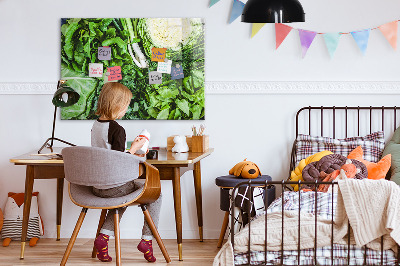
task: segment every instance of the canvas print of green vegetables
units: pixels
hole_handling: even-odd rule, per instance
[[[61,20],[61,78],[68,79],[67,84],[76,90],[81,96],[78,103],[70,107],[61,108],[61,119],[74,120],[97,119],[95,114],[99,93],[104,83],[108,82],[106,70],[119,65],[121,73],[118,81],[128,87],[133,92],[133,98],[126,114],[123,119],[138,120],[151,120],[155,119],[172,120],[195,120],[204,119],[204,105],[205,101],[204,90],[205,73],[204,68],[204,21],[200,18],[102,18],[96,19],[74,18],[66,18]],[[89,77],[89,65],[103,64],[104,75]],[[152,60],[152,51],[165,51],[165,62],[159,62]],[[156,82],[161,84],[150,84],[151,73],[156,72],[158,68],[161,79]]]

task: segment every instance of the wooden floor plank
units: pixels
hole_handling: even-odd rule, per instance
[[[20,242],[16,241],[12,241],[9,247],[4,247],[0,246],[0,256],[1,260],[0,265],[4,266],[19,265],[59,265],[68,243],[69,239],[62,239],[59,242],[54,239],[40,239],[36,247],[31,247],[27,246],[25,250],[25,260],[19,260],[20,250]],[[160,265],[183,265],[187,266],[200,265],[212,265],[213,259],[219,250],[216,246],[218,240],[204,240],[204,242],[199,242],[199,240],[189,240],[185,239],[183,242],[183,261],[178,261],[178,252],[176,240],[163,240],[172,261],[170,264],[166,263],[158,246],[157,243],[153,243],[154,253],[157,260],[154,264]],[[110,254],[113,258],[113,263],[103,263],[96,259],[91,258],[93,240],[89,239],[77,239],[70,255],[67,265],[81,266],[86,265],[114,265],[114,241],[110,239],[110,246],[109,248]],[[140,240],[133,240],[121,239],[122,257],[122,265],[149,266],[150,264],[143,258],[143,254],[136,249],[136,247]]]

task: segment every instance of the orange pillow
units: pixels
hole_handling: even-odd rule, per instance
[[[368,179],[372,179],[376,180],[385,178],[387,173],[388,172],[391,165],[391,154],[388,154],[382,158],[379,162],[375,163],[367,161],[363,159],[363,151],[361,146],[356,147],[353,151],[346,157],[350,159],[355,159],[365,164],[367,168],[368,172]]]

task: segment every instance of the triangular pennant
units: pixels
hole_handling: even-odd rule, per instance
[[[293,28],[284,24],[279,23],[275,23],[276,41],[276,49],[278,49],[278,48],[290,32],[292,29]]]
[[[336,51],[339,41],[340,38],[342,34],[338,33],[325,33],[323,35],[327,48],[331,58],[333,57],[335,51]]]
[[[210,7],[212,6],[221,0],[210,0],[209,8]]]
[[[398,21],[392,21],[394,22],[387,23],[378,27],[383,34],[386,38],[393,48],[395,51],[397,47],[397,37],[398,25]]]
[[[365,29],[367,30],[357,31],[351,32],[352,35],[357,44],[361,51],[363,55],[365,54],[368,44],[369,37],[370,33],[370,29]]]
[[[317,32],[310,31],[299,29],[300,43],[301,41],[302,51],[302,57],[304,58],[307,52],[315,37],[317,33]]]
[[[244,3],[238,0],[233,0],[233,4],[229,21],[229,23],[231,23],[241,15],[244,7],[245,5]]]
[[[252,31],[251,38],[253,38],[258,32],[266,23],[252,23]]]

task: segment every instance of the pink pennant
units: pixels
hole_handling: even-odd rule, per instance
[[[300,43],[301,41],[302,51],[302,57],[304,58],[307,52],[315,37],[317,33],[317,32],[310,31],[299,29]]]
[[[393,48],[395,51],[397,47],[397,37],[398,25],[398,21],[392,21],[394,22],[387,23],[378,27]]]
[[[276,49],[278,49],[278,48],[290,32],[292,29],[293,28],[284,24],[279,23],[275,23],[276,39]]]

